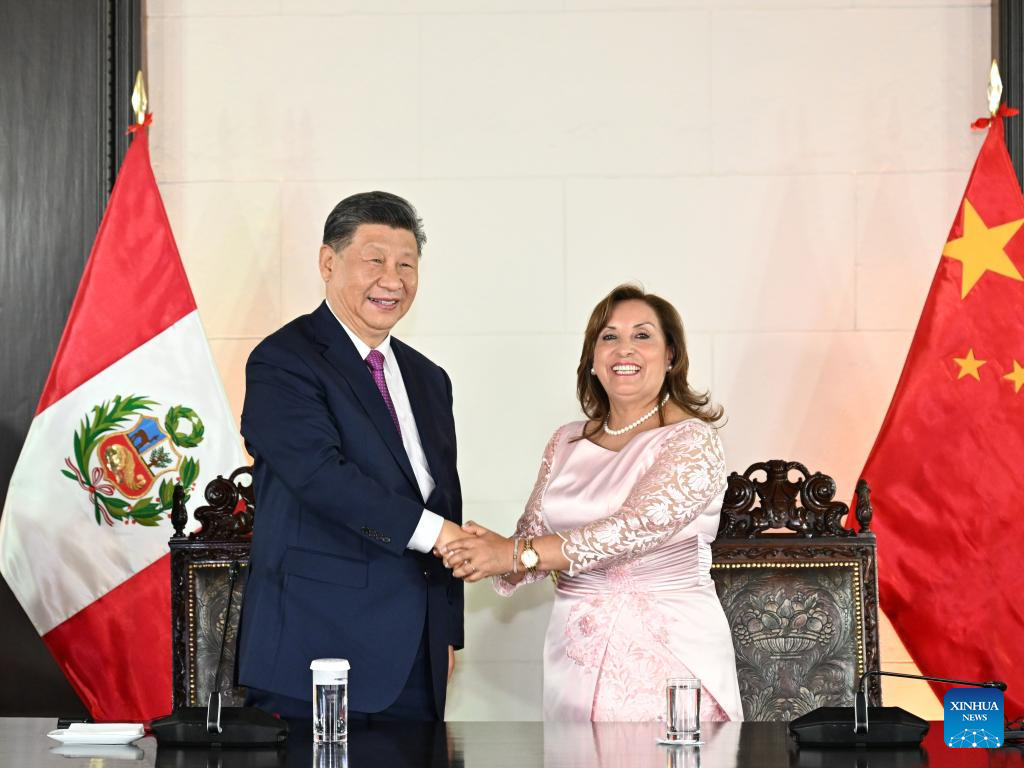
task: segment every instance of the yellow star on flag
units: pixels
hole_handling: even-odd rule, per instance
[[[1015,389],[1015,393],[1018,393],[1024,385],[1024,368],[1014,358],[1013,363],[1013,371],[1010,373],[1003,376],[1002,378],[1013,382]]]
[[[970,376],[980,381],[979,368],[988,362],[985,360],[979,360],[975,358],[973,348],[970,348],[966,356],[962,358],[953,358],[960,368],[957,378],[958,380],[966,376]]]
[[[1024,279],[1006,253],[1004,247],[1024,223],[1024,218],[988,228],[970,202],[965,197],[963,209],[963,234],[960,238],[947,242],[942,255],[962,262],[961,297],[963,300],[987,270],[1019,281]]]

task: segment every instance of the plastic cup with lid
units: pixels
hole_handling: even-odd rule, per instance
[[[326,658],[313,660],[310,665],[313,679],[313,737],[315,743],[342,743],[347,741],[347,724],[348,719],[347,698],[349,663],[346,659]]]

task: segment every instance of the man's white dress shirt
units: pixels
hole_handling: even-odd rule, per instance
[[[384,356],[384,372],[386,384],[399,421],[402,442],[414,473],[422,497],[425,501],[435,488],[436,484],[430,473],[425,454],[401,372],[393,352],[389,335],[376,347]],[[442,529],[444,518],[424,508],[419,522],[406,548],[425,553],[431,551]],[[353,342],[361,359],[365,361],[372,349],[339,319],[332,307],[332,313]]]

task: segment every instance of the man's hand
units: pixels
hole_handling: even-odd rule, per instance
[[[488,577],[508,573],[512,568],[513,540],[499,535],[469,520],[463,527],[462,538],[448,543],[444,557],[445,565],[453,570],[453,575],[468,582],[474,582]]]
[[[463,538],[466,534],[456,523],[446,519],[443,523],[441,531],[435,544],[433,550],[433,554],[442,559],[447,551],[448,545],[453,541],[459,538]]]
[[[454,648],[451,644],[448,647],[448,682],[450,682],[454,672],[455,666],[455,657]]]

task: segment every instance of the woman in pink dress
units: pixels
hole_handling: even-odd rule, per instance
[[[510,539],[469,522],[465,527],[470,534],[439,553],[456,576],[472,582],[493,575],[495,590],[504,595],[557,571],[555,597],[544,650],[544,719],[630,721],[663,719],[665,678],[697,676],[703,683],[702,720],[741,720],[742,714],[731,633],[710,575],[711,544],[716,534],[727,479],[721,444],[712,423],[721,417],[721,409],[710,406],[708,396],[694,392],[687,383],[688,361],[680,316],[669,302],[629,285],[618,287],[596,306],[588,324],[578,371],[578,397],[589,420],[569,423],[556,430],[545,449],[534,491]]]

